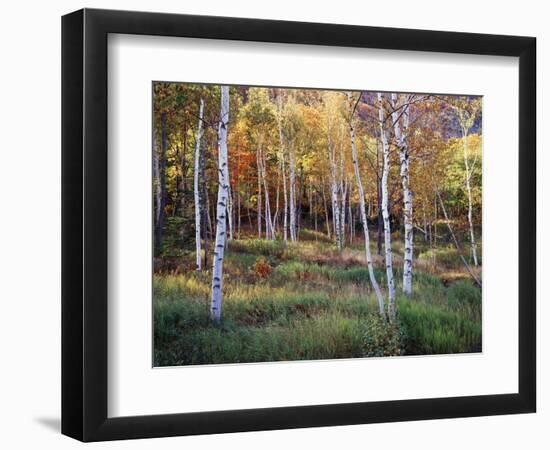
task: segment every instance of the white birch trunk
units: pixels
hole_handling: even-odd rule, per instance
[[[340,208],[341,214],[340,222],[341,236],[340,241],[343,248],[345,241],[345,226],[346,206],[346,202],[348,187],[348,181],[346,180],[343,185],[343,187],[341,193],[341,204]]]
[[[338,188],[336,182],[333,180],[331,183],[331,193],[333,209],[333,220],[334,230],[337,248],[340,253],[342,248],[341,243],[340,214],[338,194]]]
[[[233,240],[233,232],[234,218],[233,195],[233,189],[231,188],[231,184],[229,180],[228,187],[228,192],[227,213],[228,217],[229,233],[228,238],[229,240]]]
[[[280,189],[281,179],[280,181],[281,176],[280,163],[276,166],[278,167],[277,174],[277,183],[275,203],[276,203],[275,207],[275,211],[273,221],[273,239],[277,238],[276,237],[276,234],[278,230],[278,224],[280,209]]]
[[[405,105],[403,111],[393,111],[392,116],[393,125],[400,159],[400,174],[403,192],[403,197],[404,205],[403,209],[405,234],[404,239],[404,255],[403,278],[403,293],[407,295],[412,295],[413,248],[413,210],[412,193],[410,188],[409,169],[410,160],[407,139],[407,134],[409,123],[409,106]],[[397,94],[391,93],[394,109],[397,105]],[[401,117],[403,126],[401,127],[400,119]]]
[[[289,171],[290,204],[290,237],[292,242],[296,241],[296,208],[295,185],[295,165],[294,158],[293,149],[291,145],[288,146],[289,154]]]
[[[352,189],[350,187],[350,191],[348,203],[348,208],[349,228],[349,236],[350,248],[353,244],[354,233],[353,224],[353,217],[351,201],[351,193]]]
[[[388,289],[388,315],[390,320],[394,320],[395,316],[395,291],[393,271],[392,253],[391,248],[391,238],[390,217],[388,205],[388,188],[389,166],[389,146],[384,126],[384,113],[382,107],[382,95],[378,92],[380,132],[383,150],[383,164],[382,187],[382,211],[384,228],[385,260]]]
[[[262,151],[260,155],[261,169],[265,199],[265,224],[266,240],[274,239],[274,235],[273,224],[271,214],[268,185],[267,184],[266,163],[265,156]]]
[[[379,308],[380,315],[384,318],[386,317],[384,301],[380,287],[375,277],[370,249],[370,242],[367,218],[366,213],[364,188],[361,179],[357,158],[355,135],[355,131],[353,123],[353,117],[350,115],[350,132],[352,151],[352,156],[354,168],[354,172],[358,190],[360,206],[360,215],[364,233],[365,253],[369,275],[369,278],[377,299]],[[347,95],[351,98],[351,93]]]
[[[470,238],[471,248],[471,252],[474,262],[474,266],[478,267],[477,252],[474,231],[473,225],[472,212],[472,198],[471,179],[471,175],[468,154],[467,141],[468,135],[468,131],[463,126],[462,130],[463,136],[463,153],[465,168],[465,181],[468,199],[468,218]]]
[[[281,150],[281,166],[283,186],[283,201],[284,205],[283,212],[283,238],[285,243],[287,242],[288,238],[288,200],[287,183],[286,174],[285,159],[284,144],[282,136],[282,132],[280,130]]]
[[[196,251],[196,270],[201,272],[202,268],[201,247],[201,208],[199,184],[200,166],[200,158],[202,134],[204,107],[204,100],[201,96],[199,111],[199,118],[197,136],[195,145],[194,172],[194,195],[195,217],[195,229]]]
[[[211,318],[214,322],[219,322],[221,318],[222,298],[223,267],[226,233],[226,213],[228,197],[229,183],[227,144],[227,139],[229,115],[229,86],[221,86],[221,97],[220,120],[218,131],[218,187],[216,223],[216,233],[215,246],[213,254],[212,289],[210,314]]]
[[[282,128],[282,102],[279,96],[278,103],[278,127],[280,150],[281,167],[281,171],[283,186],[283,237],[285,244],[288,239],[288,199],[287,184],[285,162],[285,149],[283,133]]]
[[[340,203],[339,207],[340,213],[340,238],[341,246],[344,247],[345,243],[345,221],[346,209],[345,205],[346,201],[347,185],[347,180],[345,180],[344,169],[344,157],[343,146],[340,146],[340,158],[339,165],[340,163],[339,186],[339,197]]]
[[[331,141],[330,136],[331,129],[329,124],[328,131],[329,135],[328,144],[328,153],[330,166],[331,184],[331,197],[333,216],[333,228],[338,252],[341,252],[342,247],[341,242],[340,216],[339,201],[339,192],[338,187],[335,150]]]
[[[321,185],[322,191],[323,205],[325,213],[325,220],[327,231],[327,235],[330,240],[331,237],[330,227],[329,218],[328,207],[325,190],[325,183],[323,179]]]

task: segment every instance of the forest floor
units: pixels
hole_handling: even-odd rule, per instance
[[[396,355],[423,355],[474,352],[481,352],[481,290],[470,281],[455,249],[448,247],[429,248],[422,242],[415,243],[415,260],[412,298],[401,295],[401,266],[402,244],[396,241],[393,248],[398,318],[396,325],[389,325],[379,319],[377,303],[370,284],[364,257],[364,249],[359,241],[338,253],[333,243],[320,233],[303,230],[297,243],[248,238],[229,242],[224,261],[222,320],[218,326],[209,320],[209,305],[211,282],[210,269],[199,273],[194,270],[194,252],[186,252],[169,270],[162,266],[153,276],[154,304],[154,365],[160,366],[327,359]],[[383,261],[373,246],[376,277],[386,297],[386,279]]]

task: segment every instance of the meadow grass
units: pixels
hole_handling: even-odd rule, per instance
[[[377,303],[370,285],[367,267],[354,255],[339,255],[333,245],[314,236],[297,243],[253,239],[229,242],[224,265],[222,322],[214,325],[209,318],[210,272],[185,271],[178,274],[155,274],[153,280],[154,304],[154,365],[159,366],[346,358],[372,356],[403,355],[419,355],[479,351],[481,347],[481,291],[469,281],[459,281],[446,287],[437,276],[416,269],[414,276],[414,292],[411,298],[398,295],[398,320],[392,327],[378,319]],[[375,274],[385,294],[385,270],[376,266]],[[395,268],[396,292],[400,292],[401,270]],[[267,265],[269,270],[257,270]]]

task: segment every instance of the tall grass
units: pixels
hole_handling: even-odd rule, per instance
[[[481,292],[467,280],[446,287],[437,276],[416,270],[414,277],[414,294],[412,298],[398,297],[398,322],[391,326],[378,319],[376,301],[371,291],[367,268],[346,256],[334,254],[332,244],[312,240],[296,243],[252,240],[230,242],[224,265],[224,297],[221,323],[215,326],[209,318],[210,274],[190,271],[177,275],[155,275],[153,280],[154,306],[154,362],[156,366],[345,358],[368,356],[453,353],[479,351],[481,344]],[[257,274],[258,259],[272,268],[267,273]],[[376,276],[385,290],[384,268],[376,267]],[[400,287],[400,271],[396,268],[397,292]]]

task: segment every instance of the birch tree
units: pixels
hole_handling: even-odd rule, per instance
[[[409,104],[410,98],[402,105],[398,104],[398,95],[392,92],[391,96],[393,105],[392,118],[396,141],[399,152],[400,164],[400,175],[403,192],[403,197],[404,241],[403,274],[403,293],[407,295],[412,295],[413,252],[413,196],[410,188],[409,169],[410,160],[409,155],[409,147],[407,141],[407,135],[409,126],[410,106]]]
[[[296,221],[296,181],[295,162],[295,158],[293,146],[289,140],[288,150],[289,156],[289,178],[290,200],[289,210],[290,220],[290,233],[291,241],[295,242],[297,239],[296,230],[297,226]]]
[[[283,187],[283,237],[285,244],[288,239],[287,233],[288,227],[288,200],[287,185],[285,163],[285,145],[283,133],[283,113],[282,98],[279,94],[277,101],[278,101],[277,116],[277,122],[279,139],[281,172]]]
[[[388,290],[388,315],[391,321],[395,319],[395,293],[391,244],[391,235],[390,218],[388,200],[388,186],[389,168],[390,150],[385,128],[386,119],[382,104],[383,100],[382,93],[377,93],[380,133],[380,138],[382,143],[383,157],[383,166],[381,187],[382,189],[382,213],[384,225],[385,262]]]
[[[226,213],[228,197],[229,183],[228,157],[227,148],[227,138],[229,118],[229,87],[224,85],[221,88],[221,96],[220,117],[218,129],[218,184],[216,224],[216,231],[215,246],[213,254],[212,288],[211,293],[211,306],[210,311],[211,319],[215,322],[219,322],[221,318],[222,299],[223,268],[226,232]]]
[[[198,128],[197,131],[197,136],[195,144],[194,167],[194,196],[195,218],[195,230],[196,252],[196,270],[200,272],[202,268],[201,263],[202,262],[201,255],[201,207],[199,183],[199,178],[201,171],[200,163],[201,157],[201,146],[204,111],[204,100],[201,96],[200,100]]]
[[[299,139],[303,126],[303,119],[294,99],[289,97],[286,102],[284,110],[284,118],[283,135],[285,139],[285,144],[284,149],[288,158],[288,172],[289,176],[288,185],[288,190],[289,200],[288,204],[289,222],[289,233],[291,241],[297,241],[298,237],[298,230],[297,209],[298,205],[297,200],[300,200],[297,195],[297,168],[296,155],[299,143]]]
[[[369,275],[369,278],[377,299],[379,308],[379,312],[382,317],[386,317],[384,301],[380,287],[375,277],[370,249],[370,242],[367,218],[366,213],[364,188],[362,182],[358,164],[357,155],[355,133],[355,128],[353,122],[353,118],[357,103],[353,107],[351,104],[351,93],[349,93],[348,98],[352,107],[350,115],[349,124],[354,171],[359,197],[360,215],[364,233],[365,253]]]
[[[477,99],[473,101],[465,101],[459,98],[452,98],[450,101],[451,106],[455,112],[458,119],[462,136],[463,146],[463,156],[465,168],[465,184],[468,201],[467,220],[468,218],[471,252],[474,266],[478,267],[477,250],[473,225],[472,200],[472,192],[471,181],[474,173],[476,160],[470,166],[470,161],[468,151],[468,137],[471,129],[474,125],[481,107],[481,101]]]
[[[340,219],[341,219],[339,206],[340,202],[338,184],[336,154],[336,145],[333,136],[335,126],[332,108],[328,107],[326,112],[327,116],[326,118],[327,124],[326,130],[327,136],[327,150],[330,169],[330,182],[331,198],[333,217],[333,227],[338,253],[342,250],[341,236]]]

